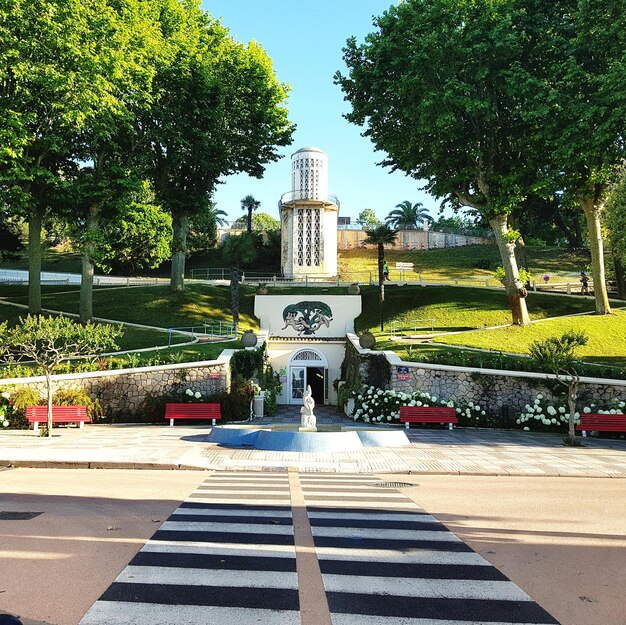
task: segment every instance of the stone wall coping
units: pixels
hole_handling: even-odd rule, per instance
[[[368,349],[364,349],[360,346],[357,334],[348,334],[347,337],[360,354],[384,354],[387,360],[391,366],[401,366],[433,370],[440,370],[461,373],[477,373],[486,375],[519,378],[526,378],[546,380],[556,380],[557,376],[553,374],[530,372],[464,367],[449,365],[425,363],[410,361],[404,361],[394,352],[390,350],[379,351]],[[626,380],[611,379],[587,377],[580,377],[580,382],[586,384],[606,385],[626,387]]]
[[[184,363],[176,363],[154,366],[134,368],[64,374],[51,375],[51,379],[55,381],[62,381],[88,379],[107,377],[115,377],[127,375],[184,369],[215,367],[222,367],[229,364],[232,354],[235,350],[229,349],[223,351],[217,359],[213,360]],[[46,380],[45,376],[35,376],[31,377],[27,377],[0,379],[0,384],[4,385],[17,384],[29,384],[43,382]]]

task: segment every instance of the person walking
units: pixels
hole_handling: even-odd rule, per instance
[[[588,284],[588,277],[584,271],[582,271],[580,280],[581,284],[581,295],[589,295]]]
[[[384,279],[388,281],[389,279],[389,267],[386,260],[383,263],[383,273]]]

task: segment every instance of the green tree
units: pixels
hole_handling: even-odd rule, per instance
[[[536,133],[544,143],[552,177],[547,184],[566,190],[579,205],[586,218],[592,265],[593,284],[597,314],[607,314],[611,311],[606,288],[601,213],[612,177],[626,153],[625,143],[626,95],[624,91],[624,77],[626,73],[626,18],[623,2],[615,0],[590,1],[582,0],[578,2],[561,0],[554,3],[560,14],[550,24],[548,41],[544,47],[545,80],[551,90],[544,106],[550,107],[546,122],[537,127]]]
[[[385,300],[384,285],[385,278],[383,269],[384,263],[384,245],[395,245],[397,232],[391,228],[388,224],[383,224],[371,229],[365,231],[367,235],[364,242],[368,244],[373,244],[377,246],[378,262],[379,301],[380,323],[381,333],[384,329],[384,298]]]
[[[8,329],[6,323],[0,325],[0,359],[5,362],[23,359],[31,360],[43,370],[46,381],[48,414],[47,429],[48,436],[51,436],[52,425],[53,386],[51,376],[62,362],[77,356],[95,355],[103,351],[117,348],[116,341],[122,334],[122,329],[112,325],[92,324],[81,325],[63,316],[54,317],[34,316],[29,315],[25,318],[20,318],[18,325]]]
[[[35,314],[41,311],[41,234],[43,220],[54,208],[53,200],[74,175],[84,151],[82,143],[97,122],[106,125],[106,115],[116,115],[122,107],[119,92],[120,72],[131,41],[139,37],[139,33],[126,30],[121,26],[144,4],[128,0],[121,3],[98,0],[86,3],[81,0],[42,0],[36,3],[25,0],[7,0],[0,5],[0,30],[2,41],[0,48],[0,182],[4,202],[16,214],[21,214],[28,220],[29,282],[29,310]]]
[[[242,210],[247,211],[247,233],[251,235],[252,229],[252,221],[253,211],[256,211],[260,206],[260,201],[256,200],[253,196],[249,194],[242,198],[241,203]]]
[[[8,209],[4,209],[0,207],[0,261],[7,259],[7,260],[16,258],[19,253],[24,247],[19,237],[17,226],[9,216]]]
[[[364,229],[371,229],[375,228],[381,224],[374,211],[370,208],[365,208],[359,214],[357,218],[356,223]]]
[[[560,337],[551,337],[542,341],[534,341],[529,348],[529,353],[534,362],[543,369],[555,374],[559,382],[567,387],[568,391],[567,395],[569,411],[568,436],[565,441],[568,445],[576,445],[575,432],[575,421],[576,405],[580,377],[577,371],[577,362],[574,357],[576,349],[587,344],[588,336],[581,332],[571,330],[566,332]]]
[[[433,221],[427,209],[423,208],[423,205],[419,202],[412,204],[408,199],[396,205],[395,209],[390,212],[385,219],[386,223],[397,229],[406,229],[411,230],[423,225],[427,221]]]
[[[546,84],[529,70],[526,60],[544,29],[545,13],[553,10],[550,4],[537,2],[531,13],[517,0],[407,0],[391,7],[374,21],[376,29],[359,46],[354,38],[349,39],[343,55],[350,74],[345,76],[338,72],[335,76],[352,108],[346,116],[353,123],[366,126],[365,133],[386,156],[382,163],[426,182],[425,188],[437,197],[445,198],[454,207],[466,206],[474,209],[487,219],[494,233],[506,274],[505,286],[514,324],[524,325],[530,322],[524,297],[528,294],[520,278],[514,251],[516,236],[509,229],[508,216],[521,202],[535,181],[540,151],[539,141],[529,130],[529,124],[538,125],[546,114],[537,105],[545,99]],[[528,102],[536,104],[529,110]]]
[[[223,257],[231,267],[231,279],[230,283],[231,293],[231,305],[233,317],[233,322],[237,330],[239,323],[239,284],[241,277],[241,267],[249,264],[253,262],[257,256],[257,251],[256,238],[254,234],[244,233],[240,235],[230,235],[225,239],[222,250]]]
[[[267,213],[261,212],[252,215],[252,231],[263,231],[268,232],[278,230],[280,229],[280,221],[276,219]],[[233,228],[241,228],[245,227],[247,230],[247,217],[242,216],[233,223]]]
[[[94,251],[94,259],[98,266],[107,271],[112,271],[126,275],[134,275],[139,271],[150,268],[155,268],[171,257],[172,220],[170,215],[154,204],[132,202],[113,220],[108,221],[99,232],[100,239]]]
[[[204,251],[214,247],[217,242],[217,231],[219,226],[224,227],[226,223],[225,219],[226,215],[225,211],[218,209],[214,202],[209,201],[205,208],[190,216],[188,239],[188,248],[190,252]]]
[[[619,297],[626,299],[626,169],[622,168],[616,181],[611,185],[605,205],[603,217],[609,246],[613,260]]]
[[[189,218],[209,201],[215,187],[223,176],[240,172],[259,178],[263,173],[266,164],[278,160],[277,146],[289,145],[294,127],[288,120],[285,105],[287,90],[275,77],[270,58],[255,41],[245,45],[235,42],[221,23],[199,8],[197,0],[183,4],[170,0],[162,10],[161,24],[166,41],[167,51],[157,70],[153,102],[149,113],[143,121],[151,151],[151,172],[159,203],[172,213],[173,229],[171,289],[176,291],[184,288],[184,270]]]

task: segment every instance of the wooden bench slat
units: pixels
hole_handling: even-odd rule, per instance
[[[174,419],[211,419],[214,426],[216,420],[221,419],[221,409],[219,403],[166,403],[165,419],[170,419],[170,426],[174,426]]]
[[[86,406],[82,405],[76,406],[52,406],[52,422],[57,424],[62,423],[79,423],[82,429],[84,423],[91,423],[91,419],[87,415],[86,410]],[[33,429],[37,431],[39,423],[47,423],[47,416],[48,408],[45,404],[35,406],[26,406],[26,416],[28,423],[33,423]]]
[[[410,423],[448,423],[449,429],[453,429],[453,425],[458,424],[458,419],[456,415],[456,409],[445,406],[441,407],[407,406],[400,406],[400,421],[405,423],[408,429]]]
[[[576,431],[582,431],[583,437],[586,437],[586,431],[626,432],[626,415],[622,414],[590,413],[584,413],[580,415],[580,422],[576,426]]]

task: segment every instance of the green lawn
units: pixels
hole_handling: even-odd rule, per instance
[[[504,290],[483,289],[446,286],[385,286],[384,321],[385,335],[389,333],[390,321],[398,321],[400,326],[412,327],[413,319],[429,320],[434,319],[434,331],[453,331],[511,324],[511,314],[506,305]],[[557,296],[530,292],[527,302],[531,318],[538,319],[593,310],[593,301],[589,298]],[[380,334],[379,307],[378,301],[379,295],[378,287],[361,287],[363,313],[354,321],[357,332],[369,330],[376,335]]]
[[[168,345],[168,336],[166,332],[137,328],[130,326],[124,326],[124,334],[117,342],[120,350],[127,350],[138,349]],[[0,303],[0,322],[6,321],[11,325],[15,325],[21,317],[28,315],[27,310]],[[189,340],[182,335],[172,334],[172,344],[187,342]]]
[[[421,273],[424,279],[465,280],[476,277],[483,279],[493,278],[493,272],[501,263],[497,247],[493,245],[475,245],[465,247],[407,251],[392,248],[385,251],[385,257],[390,266],[392,280],[399,279],[399,275],[395,270],[395,262],[413,262],[415,270],[412,279],[416,280]],[[536,247],[528,246],[525,253],[529,271],[538,282],[546,272],[554,278],[571,274],[577,274],[591,262],[588,252],[573,252],[560,248]],[[356,272],[365,272],[361,280],[365,280],[370,271],[376,280],[377,272],[377,251],[373,249],[339,251],[339,274],[346,279]],[[410,279],[410,274],[405,274],[405,279]]]
[[[607,316],[589,315],[550,320],[534,323],[525,328],[514,327],[470,332],[447,336],[436,341],[451,345],[459,345],[489,350],[498,350],[523,354],[528,353],[528,348],[531,342],[559,335],[570,329],[587,332],[589,339],[588,344],[577,351],[578,356],[588,362],[602,363],[626,368],[626,310],[617,310],[613,315]]]
[[[110,288],[94,290],[93,303],[94,316],[103,318],[165,328],[172,327],[187,327],[208,320],[232,321],[230,288],[195,284],[187,285],[183,292],[172,293],[167,285]],[[45,308],[75,313],[79,312],[79,292],[75,290],[67,293],[59,292],[42,295],[42,303]],[[258,321],[253,315],[253,287],[245,287],[241,289],[240,324],[241,330],[258,328]],[[27,302],[27,296],[9,298],[21,303]]]

